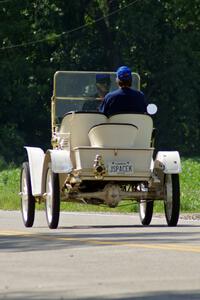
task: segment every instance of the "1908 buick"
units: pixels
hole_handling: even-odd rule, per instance
[[[158,151],[154,160],[153,155],[154,150],[152,137],[153,125],[151,114],[155,113],[153,104],[148,107],[149,114],[121,113],[108,117],[96,110],[101,100],[97,90],[96,77],[100,74],[107,74],[110,79],[109,90],[116,89],[115,74],[111,72],[77,72],[57,71],[54,76],[54,85],[51,103],[52,138],[52,148],[44,152],[41,148],[25,147],[28,155],[28,161],[23,163],[21,174],[21,181],[20,188],[22,215],[25,227],[29,227],[33,225],[35,213],[35,203],[45,202],[47,223],[50,229],[57,228],[59,222],[60,206],[60,201],[78,201],[87,204],[105,204],[111,207],[116,207],[120,201],[127,200],[138,202],[141,222],[144,225],[149,225],[152,218],[154,201],[163,201],[167,225],[176,226],[179,218],[180,202],[179,174],[181,170],[180,157],[178,151]],[[133,88],[140,89],[139,75],[133,72]]]

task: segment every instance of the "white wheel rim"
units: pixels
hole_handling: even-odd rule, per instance
[[[173,199],[172,182],[171,175],[166,175],[165,186],[165,199],[166,211],[169,218],[171,218],[173,205]]]
[[[53,196],[52,179],[52,173],[50,169],[48,169],[46,181],[46,210],[48,221],[50,224],[52,220],[53,201]]]
[[[28,218],[28,186],[27,182],[25,169],[24,168],[22,172],[21,183],[21,191],[22,195],[21,193],[22,205],[22,209],[23,217],[25,221],[26,222]]]
[[[144,200],[140,200],[143,202],[140,202],[140,214],[142,219],[144,219],[146,215],[146,210],[147,204]]]

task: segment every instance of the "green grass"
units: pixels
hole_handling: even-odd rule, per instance
[[[200,158],[192,158],[190,159],[182,159],[182,172],[180,175],[181,199],[181,212],[200,212]],[[0,171],[0,209],[9,210],[20,210],[20,198],[18,195],[19,191],[20,173],[20,169],[11,167],[5,170]],[[123,201],[117,208],[112,209],[106,206],[87,205],[76,203],[61,203],[61,210],[72,211],[84,211],[107,212],[137,212],[137,204],[133,202],[127,202]],[[163,203],[156,203],[155,208],[155,212],[164,212]],[[43,205],[37,205],[37,209],[43,209]]]
[[[197,159],[183,159],[182,164],[182,172],[180,176],[180,180],[181,200],[181,207],[183,211],[190,212],[200,212],[200,158],[195,158]]]
[[[9,210],[18,210],[20,206],[20,202],[18,194],[19,194],[20,178],[20,169],[16,168],[11,168],[13,169],[8,168],[7,170],[4,170],[0,172],[0,209]]]

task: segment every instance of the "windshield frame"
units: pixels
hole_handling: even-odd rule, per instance
[[[95,78],[98,75],[109,75],[112,80],[112,84],[111,82],[112,87],[111,91],[117,88],[116,79],[116,73],[114,72],[108,72],[102,71],[104,72],[92,71],[58,71],[54,74],[53,83],[53,94],[51,98],[51,119],[52,135],[56,132],[58,132],[62,119],[65,113],[69,112],[71,110],[64,112],[60,118],[57,113],[59,101],[61,101],[60,103],[65,103],[63,102],[62,101],[68,101],[66,100],[75,101],[98,100],[98,101],[102,98],[97,97],[93,97],[82,95],[74,95],[76,96],[71,95],[67,95],[68,91],[65,90],[65,86],[64,86],[67,82],[67,77],[71,79],[69,76],[76,78],[74,79],[81,77],[85,80],[86,79],[92,76]],[[135,89],[140,90],[140,77],[138,73],[133,72],[132,74],[133,82],[133,86],[131,86]]]

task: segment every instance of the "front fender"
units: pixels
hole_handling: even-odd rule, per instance
[[[181,172],[181,165],[180,156],[178,151],[159,151],[156,156],[156,158],[154,162],[154,169],[160,169],[166,174],[177,174]]]
[[[42,175],[43,169],[44,155],[45,157],[44,152],[41,148],[31,147],[24,147],[26,150],[28,155],[28,159],[30,171],[30,173],[32,192],[33,196],[40,196],[41,194],[41,189]]]

